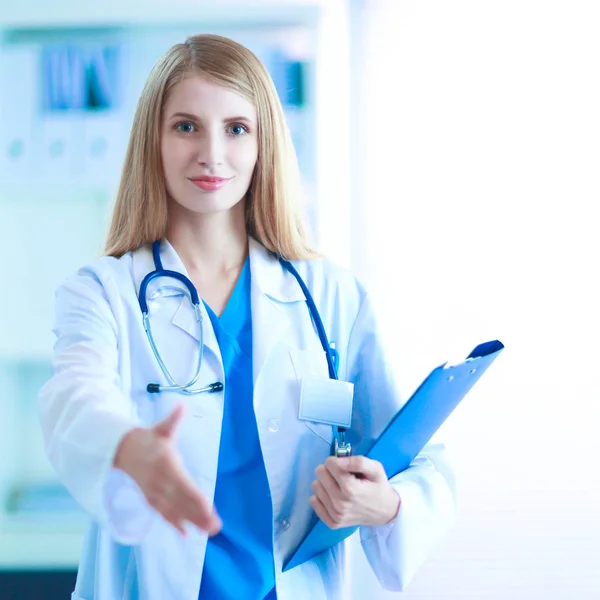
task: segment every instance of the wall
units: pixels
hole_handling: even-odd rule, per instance
[[[362,199],[354,231],[356,267],[381,301],[381,314],[393,342],[392,356],[409,393],[429,369],[450,357],[465,355],[480,341],[499,338],[507,348],[438,435],[447,442],[457,471],[460,493],[460,523],[401,598],[462,599],[591,600],[600,597],[600,479],[596,463],[600,453],[600,404],[597,378],[600,292],[597,273],[600,250],[597,209],[600,193],[600,115],[600,37],[600,8],[596,2],[519,1],[391,2],[366,2],[362,83],[364,106],[362,172],[353,185]],[[356,597],[371,595],[372,581],[357,567]]]

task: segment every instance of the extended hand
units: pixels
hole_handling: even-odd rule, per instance
[[[314,471],[318,479],[311,484],[314,494],[309,501],[320,519],[333,529],[359,525],[374,526],[383,525],[390,522],[397,516],[400,505],[400,497],[389,482],[381,463],[362,456],[343,457],[330,457]]]
[[[187,474],[174,443],[176,429],[183,416],[183,405],[178,405],[169,416],[151,428],[136,428],[125,435],[117,451],[114,466],[126,472],[135,480],[147,499],[148,503],[181,533],[186,536],[186,523],[191,523],[212,536],[221,529],[221,521],[208,500]]]

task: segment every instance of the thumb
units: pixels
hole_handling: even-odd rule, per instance
[[[338,458],[338,463],[342,470],[349,472],[360,478],[367,479],[371,481],[377,481],[383,478],[387,479],[382,464],[379,462],[360,455],[356,455],[354,456]]]
[[[172,438],[184,414],[184,408],[183,404],[178,404],[173,410],[170,415],[155,425],[153,429],[160,437]]]

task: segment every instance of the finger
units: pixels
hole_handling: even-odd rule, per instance
[[[184,526],[184,521],[182,518],[176,502],[176,488],[175,484],[166,484],[160,492],[160,493],[156,495],[151,504],[161,515],[162,517],[180,532],[184,537],[187,533]]]
[[[330,519],[334,523],[339,522],[341,516],[340,512],[336,507],[336,503],[329,495],[320,481],[313,481],[312,488],[315,496],[321,503],[324,507]]]
[[[179,403],[167,417],[155,425],[153,429],[160,437],[172,438],[184,414],[184,405]]]
[[[317,515],[329,528],[334,529],[338,527],[336,523],[332,520],[327,511],[325,507],[319,499],[315,496],[310,496],[309,502],[315,511]]]
[[[333,498],[339,498],[344,495],[339,483],[333,476],[329,470],[325,465],[321,465],[315,469],[315,474],[329,495]]]
[[[342,472],[358,474],[371,481],[377,481],[384,477],[385,477],[385,472],[380,462],[368,458],[364,456],[360,456],[355,456],[337,458],[337,466]]]
[[[191,481],[185,481],[181,489],[181,504],[183,517],[210,535],[214,535],[220,531],[222,523],[215,510],[210,504],[207,499],[197,488]]]
[[[166,509],[163,509],[162,513],[166,520],[170,522],[173,526],[185,536],[187,535],[186,524],[188,522],[211,535],[219,531],[214,529],[216,528],[206,524],[206,519],[198,518],[197,512],[192,512],[186,507],[181,505],[181,502],[176,502],[174,503],[170,503]]]
[[[334,457],[328,457],[324,464],[324,465],[328,472],[336,482],[344,496],[349,496],[352,494],[353,486],[355,482],[355,476],[346,470],[341,468],[337,462],[341,459]]]
[[[174,516],[170,513],[162,514],[162,516],[186,538],[187,532],[185,528],[184,521],[181,519]]]
[[[161,486],[161,489],[157,490],[152,494],[147,496],[150,505],[168,522],[179,531],[182,535],[186,535],[184,523],[179,510],[176,495],[176,485],[172,483],[168,483]]]
[[[167,513],[168,518],[172,521],[183,522],[189,522],[211,535],[218,533],[222,526],[220,519],[206,497],[197,487],[185,471],[177,456],[171,451],[171,457],[178,460],[168,462],[160,482],[160,489],[154,502],[154,506],[163,514]]]
[[[215,508],[213,506],[210,513],[210,525],[206,530],[210,538],[220,532],[222,528],[222,521],[219,516]]]
[[[194,502],[188,502],[182,512],[186,519],[195,525],[200,529],[212,536],[219,532],[222,524],[216,513],[216,511],[205,502],[192,501]]]
[[[221,529],[221,523],[213,509],[191,505],[186,501],[175,501],[170,507],[168,515],[170,520],[175,526],[188,522],[195,526],[199,529],[209,534],[209,536],[215,535]]]
[[[183,521],[175,521],[173,524],[177,530],[181,533],[183,537],[187,537],[187,531],[186,529]]]

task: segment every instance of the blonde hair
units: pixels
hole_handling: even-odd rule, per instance
[[[104,254],[117,257],[167,235],[167,193],[160,151],[160,133],[164,105],[175,86],[189,75],[198,73],[240,94],[256,107],[258,122],[258,159],[246,200],[246,231],[269,250],[289,260],[316,258],[318,254],[310,247],[300,208],[300,179],[297,161],[277,91],[265,67],[250,50],[228,38],[210,34],[191,36],[184,43],[173,46],[159,61],[151,71],[137,106]]]

